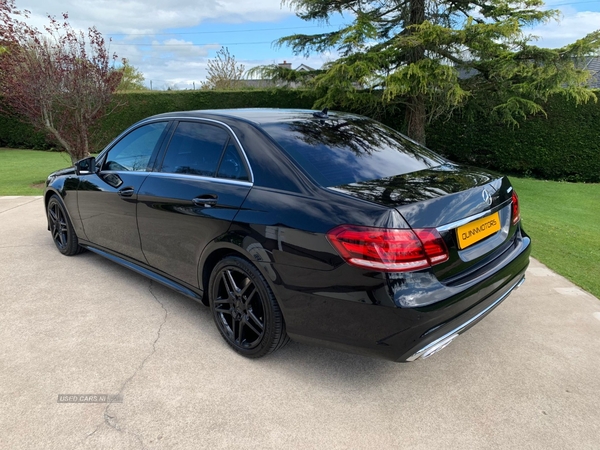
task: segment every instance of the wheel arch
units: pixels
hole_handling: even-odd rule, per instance
[[[209,292],[208,285],[211,272],[216,264],[225,257],[230,255],[240,257],[246,260],[257,268],[269,285],[272,291],[275,292],[274,285],[277,279],[279,278],[271,263],[272,261],[261,258],[259,253],[247,249],[253,245],[258,245],[262,248],[257,242],[252,242],[246,247],[238,244],[245,241],[244,237],[236,233],[231,233],[213,240],[204,250],[201,257],[198,268],[198,275],[199,287],[203,292],[202,301],[205,305],[209,306]]]
[[[64,210],[73,225],[73,220],[71,215],[64,201],[64,196],[62,190],[58,190],[53,187],[48,187],[44,195],[44,205],[47,217],[48,213],[48,206],[50,199],[53,195],[57,196],[62,205]],[[49,222],[48,224],[48,230],[49,228]]]
[[[46,210],[48,205],[49,201],[52,196],[53,195],[57,195],[62,201],[63,197],[60,191],[53,187],[49,186],[44,194],[44,203]]]

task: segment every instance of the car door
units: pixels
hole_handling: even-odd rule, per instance
[[[231,131],[222,125],[207,121],[181,121],[177,125],[165,152],[160,168],[148,176],[139,193],[138,224],[143,252],[149,264],[159,270],[192,286],[198,286],[198,262],[202,251],[209,242],[226,232],[252,186],[249,168],[237,141]]]
[[[166,135],[169,121],[161,121],[141,125],[124,136],[98,160],[99,168],[97,172],[81,176],[78,191],[78,207],[87,240],[96,245],[136,260],[145,262],[141,247],[136,217],[136,212],[138,191],[153,166],[163,140]]]

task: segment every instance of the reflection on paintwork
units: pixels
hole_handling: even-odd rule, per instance
[[[386,178],[338,186],[329,189],[386,206],[396,208],[410,225],[417,228],[437,227],[486,210],[491,206],[484,202],[481,193],[486,188],[493,192],[492,198],[494,206],[508,200],[506,191],[501,189],[504,182],[508,187],[508,181],[504,178],[476,169],[448,164],[433,169]]]
[[[423,171],[357,183],[337,186],[333,189],[343,192],[352,194],[360,198],[390,206],[399,206],[431,199],[458,192],[488,183],[493,180],[489,174],[483,172],[477,173],[459,166],[447,164],[440,167]]]
[[[444,291],[444,286],[440,283],[433,273],[426,271],[419,272],[397,273],[392,273],[388,274],[389,284],[393,293],[394,299],[398,302],[399,306],[407,307],[424,306],[439,301],[439,294]],[[423,302],[423,298],[429,298],[430,302]]]
[[[120,187],[123,183],[122,179],[116,174],[112,173],[107,173],[109,174],[102,174],[101,176],[104,181],[113,187],[116,188]]]
[[[268,275],[271,281],[276,281],[277,276],[272,266],[271,261],[270,253],[258,242],[248,237],[244,239],[244,247],[246,250],[263,269]],[[248,244],[247,245],[247,241],[254,241]]]

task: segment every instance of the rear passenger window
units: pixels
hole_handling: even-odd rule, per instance
[[[228,132],[217,126],[209,124],[194,122],[179,122],[167,149],[160,172],[200,175],[205,176],[214,176],[220,161],[223,150],[229,138]]]
[[[246,168],[234,143],[230,140],[227,146],[220,164],[217,176],[220,178],[224,178],[244,181],[248,181],[249,177]]]

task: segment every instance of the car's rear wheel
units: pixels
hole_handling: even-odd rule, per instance
[[[53,195],[48,202],[47,211],[49,227],[51,232],[52,238],[57,248],[63,255],[70,256],[80,253],[83,249],[78,243],[78,239],[75,233],[72,225],[63,205],[58,196]]]
[[[209,298],[214,320],[221,334],[229,345],[237,352],[244,356],[252,358],[258,358],[271,353],[286,344],[289,340],[285,330],[285,325],[280,308],[268,284],[256,267],[244,259],[234,256],[227,256],[214,266],[209,282]]]

